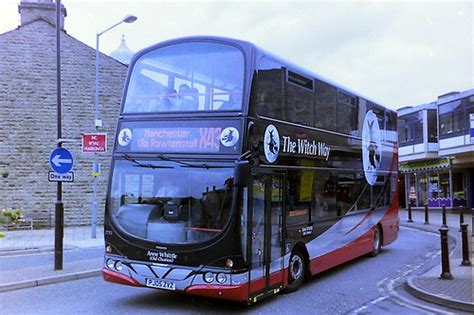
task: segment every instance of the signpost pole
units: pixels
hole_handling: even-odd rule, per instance
[[[97,237],[97,225],[98,207],[97,194],[98,176],[99,172],[98,170],[99,166],[98,159],[98,154],[94,153],[93,175],[94,179],[93,184],[93,193],[92,214],[91,235],[92,239]]]
[[[55,270],[63,270],[63,249],[64,215],[64,208],[62,200],[62,181],[57,181],[57,200],[55,204],[55,244],[54,267]],[[56,0],[56,48],[57,80],[57,148],[62,146],[60,139],[62,138],[61,95],[61,85],[60,40],[60,31],[61,27],[60,23],[61,5],[61,0]]]
[[[97,133],[92,133],[84,134],[82,140],[82,152],[87,154],[88,153],[94,153],[94,160],[92,169],[93,183],[93,199],[91,209],[92,209],[91,220],[91,237],[96,238],[97,221],[98,211],[97,188],[98,190],[98,177],[100,174],[100,165],[98,157],[99,157],[98,153],[103,153],[107,151],[107,134],[105,133],[95,132]],[[97,125],[95,129],[98,129]]]

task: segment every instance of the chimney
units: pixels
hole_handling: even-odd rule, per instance
[[[21,16],[21,24],[22,26],[29,23],[41,18],[45,20],[54,25],[56,25],[56,3],[52,0],[21,0],[20,4],[18,8]],[[68,15],[64,6],[65,5],[61,5],[61,9],[60,20],[61,30],[64,30],[64,18]]]

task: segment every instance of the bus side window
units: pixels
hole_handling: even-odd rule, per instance
[[[315,84],[314,111],[316,117],[313,126],[330,130],[336,130],[336,123],[337,119],[336,110],[336,99],[337,93],[336,88],[325,82],[316,79]]]
[[[305,189],[311,187],[312,177],[302,171],[294,171],[288,173],[288,185],[286,202],[287,208],[287,225],[298,224],[303,224],[308,222],[310,213],[311,203],[311,197],[310,195],[311,191]]]
[[[314,124],[313,119],[313,110],[312,106],[313,102],[313,91],[307,89],[294,84],[287,81],[286,88],[286,93],[284,111],[285,115],[285,119],[291,122],[306,125],[312,126]]]
[[[279,119],[283,119],[283,104],[284,94],[283,92],[284,68],[276,68],[278,69],[259,70],[256,78],[257,82],[256,87],[256,97],[253,102],[254,109],[259,116],[265,116]]]
[[[329,218],[333,218],[337,216],[336,191],[337,177],[337,173],[333,172],[323,171],[318,171],[314,181],[313,188],[313,195],[311,207],[312,215],[312,220],[323,220]]]
[[[270,112],[272,108],[271,96],[272,95],[265,91],[259,91],[257,95],[256,108],[257,113],[263,115]]]

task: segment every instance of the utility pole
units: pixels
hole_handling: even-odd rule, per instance
[[[54,265],[55,270],[63,270],[63,246],[64,224],[64,208],[62,200],[62,181],[57,181],[57,199],[55,205],[55,244]],[[56,42],[57,88],[57,148],[63,147],[61,142],[62,134],[61,99],[61,67],[60,42],[61,20],[60,16],[61,12],[61,0],[56,0]]]

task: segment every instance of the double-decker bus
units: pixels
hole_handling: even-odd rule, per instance
[[[105,226],[105,261],[102,273],[105,280],[127,285],[185,292],[194,295],[252,303],[281,291],[296,291],[306,278],[363,255],[377,256],[381,248],[397,239],[399,227],[398,216],[396,113],[325,79],[274,56],[248,42],[218,37],[189,37],[163,42],[137,53],[130,64],[116,133],[106,205]]]

